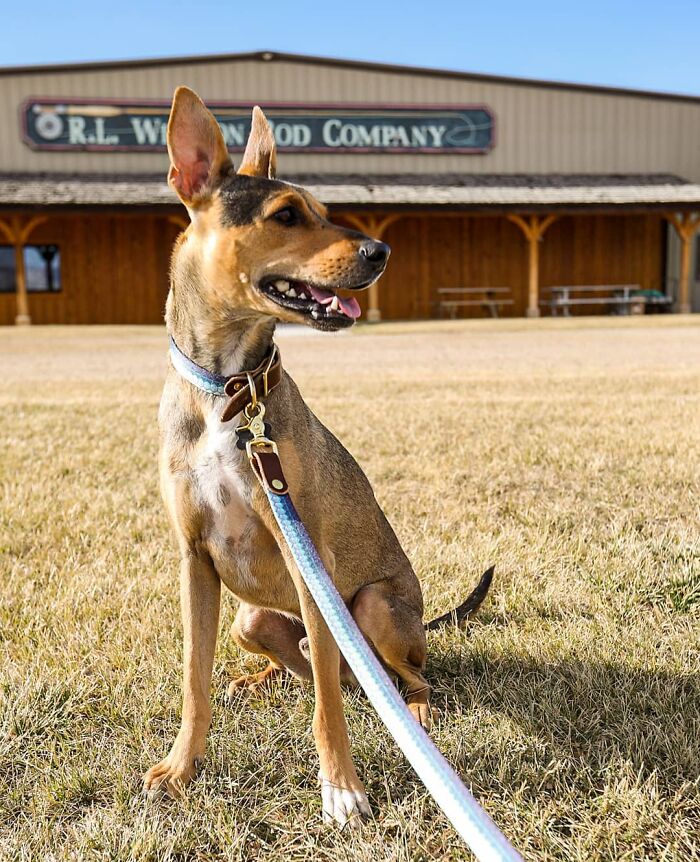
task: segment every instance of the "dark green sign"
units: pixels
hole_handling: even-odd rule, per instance
[[[278,147],[285,152],[344,152],[484,153],[493,147],[494,121],[489,109],[482,106],[442,106],[310,105],[268,104],[262,106],[273,128]],[[132,103],[97,100],[29,100],[22,107],[24,141],[31,147],[40,150],[131,151],[161,151],[165,150],[169,103],[149,102]],[[221,127],[229,149],[233,151],[244,149],[250,127],[251,104],[209,105]]]

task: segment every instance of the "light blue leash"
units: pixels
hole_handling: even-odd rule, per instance
[[[263,480],[263,485],[275,518],[303,578],[339,648],[380,717],[433,797],[480,862],[523,862],[521,855],[515,850],[463,783],[408,709],[397,689],[367,643],[330,578],[288,494],[278,494],[266,487]]]
[[[275,518],[310,593],[344,657],[382,720],[437,803],[480,862],[523,862],[521,855],[515,850],[457,775],[412,714],[357,626],[326,570],[323,563],[294,506],[280,464],[276,444],[265,436],[264,405],[258,400],[254,380],[248,374],[251,402],[244,412],[245,422],[236,430],[247,432],[251,436],[245,446],[254,471],[265,492]],[[199,366],[181,352],[171,337],[170,353],[175,369],[194,385],[211,394],[222,395],[226,379]]]

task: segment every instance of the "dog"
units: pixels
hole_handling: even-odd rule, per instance
[[[318,754],[324,819],[342,824],[370,811],[365,792],[352,761],[340,683],[355,683],[281,536],[267,499],[237,439],[229,401],[192,384],[171,361],[159,408],[161,493],[179,545],[184,664],[182,726],[168,755],[144,775],[145,791],[179,796],[201,764],[211,718],[210,685],[217,634],[222,581],[240,602],[231,634],[241,648],[269,659],[264,671],[232,681],[227,692],[229,700],[285,671],[315,684],[313,732]],[[361,311],[353,293],[367,288],[383,274],[391,251],[386,244],[329,221],[327,209],[305,189],[277,180],[274,132],[257,106],[242,161],[236,172],[216,120],[193,90],[181,86],[175,92],[167,130],[170,184],[187,209],[192,223],[178,238],[173,252],[165,321],[177,356],[192,370],[238,381],[248,391],[247,370],[259,368],[271,352],[276,321],[303,323],[320,330],[337,331],[352,326]],[[291,377],[280,369],[278,383],[263,400],[293,501],[329,573],[362,632],[388,670],[403,683],[408,708],[425,729],[431,726],[430,687],[425,677],[426,644],[421,586],[358,463],[307,407]],[[478,608],[490,584],[490,570],[461,607],[435,622],[464,621]]]

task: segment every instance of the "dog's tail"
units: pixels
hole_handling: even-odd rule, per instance
[[[491,584],[495,567],[491,566],[482,576],[478,584],[464,602],[456,608],[425,624],[425,630],[433,630],[448,624],[452,624],[461,627],[474,615],[481,605],[487,594]]]

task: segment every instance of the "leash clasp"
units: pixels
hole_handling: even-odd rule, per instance
[[[245,442],[245,450],[252,468],[266,489],[275,494],[286,494],[288,490],[287,482],[283,475],[276,443],[267,437],[264,419],[265,408],[263,402],[257,402],[256,407],[250,406],[244,410],[247,421],[246,431],[253,436]]]
[[[275,443],[266,436],[266,431],[264,419],[265,411],[265,405],[256,399],[244,408],[245,422],[236,429],[237,432],[246,431],[252,435],[251,439],[246,441],[246,452],[249,458],[252,458],[254,449],[266,447],[268,451],[273,452],[277,455],[277,447]],[[253,382],[252,391],[256,390]]]
[[[256,384],[253,374],[247,373],[248,384],[251,397],[250,403],[243,408],[244,421],[235,429],[241,443],[245,439],[245,451],[254,468],[258,465],[264,471],[261,465],[261,459],[267,460],[266,456],[274,456],[278,461],[278,451],[276,443],[268,438],[264,417],[266,412],[264,403],[258,399]],[[262,375],[264,390],[263,398],[269,391],[267,376],[274,361],[276,347]],[[273,484],[272,486],[278,494],[278,486]],[[279,486],[286,488],[286,481]],[[280,482],[279,478],[272,481]]]

